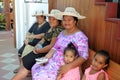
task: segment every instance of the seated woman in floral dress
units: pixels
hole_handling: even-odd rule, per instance
[[[42,66],[43,65],[35,64],[32,68],[32,80],[56,80],[57,74],[60,74],[64,76],[64,74],[68,72],[70,70],[76,67],[80,66],[80,72],[81,70],[81,65],[87,60],[88,56],[88,39],[84,33],[80,30],[79,30],[77,25],[78,21],[78,19],[83,19],[86,17],[81,15],[72,7],[67,7],[63,13],[62,12],[63,18],[63,26],[65,29],[61,32],[57,38],[57,40],[53,48],[48,52],[49,53],[44,56],[50,60],[46,63],[46,64]],[[63,59],[63,52],[64,50],[71,41],[74,44],[78,51],[79,55],[79,57],[75,60],[69,64],[62,65]]]

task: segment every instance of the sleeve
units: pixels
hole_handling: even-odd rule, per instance
[[[55,45],[51,48],[55,50],[56,50],[58,46],[59,41],[58,43],[58,41],[62,34],[62,31],[57,37]]]
[[[32,33],[34,29],[34,28],[37,24],[38,23],[34,23],[28,31],[30,33]]]
[[[56,28],[53,32],[52,38],[53,37],[57,37],[62,30],[64,29],[60,28]]]
[[[78,52],[80,57],[82,57],[87,60],[89,55],[88,50],[89,49],[88,46],[88,38],[84,35],[77,35],[77,39],[75,40],[77,47]],[[78,36],[79,36],[79,37],[78,38]]]
[[[45,33],[49,30],[50,26],[48,22],[46,22],[43,26],[43,33]]]

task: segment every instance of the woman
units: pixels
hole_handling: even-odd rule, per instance
[[[20,64],[21,65],[22,64],[21,60],[22,62],[21,58],[21,54],[22,56],[23,51],[26,51],[27,47],[30,46],[30,48],[35,46],[41,39],[45,32],[47,32],[50,27],[49,23],[46,21],[46,16],[42,10],[41,11],[37,11],[35,14],[35,15],[32,16],[36,17],[36,21],[37,20],[31,27],[28,31],[26,35],[26,38],[25,38],[23,46],[18,50],[18,56]],[[18,68],[14,70],[14,73],[18,72],[18,69],[20,68]],[[26,46],[26,50],[25,48]]]
[[[45,57],[49,59],[48,64],[47,62],[44,66],[38,65],[40,64],[35,64],[32,68],[32,80],[55,80],[58,73],[59,74],[60,74],[64,76],[65,73],[74,68],[82,65],[88,57],[88,39],[83,32],[78,29],[77,25],[78,19],[84,19],[85,17],[86,16],[81,16],[75,9],[71,7],[67,7],[63,13],[63,25],[65,29],[65,30],[62,31],[57,38],[57,40],[54,46]],[[63,53],[64,50],[71,41],[76,47],[78,51],[79,55],[79,57],[74,61],[72,63],[66,64],[62,66],[61,65],[62,61],[63,63],[63,55],[59,53]],[[81,69],[80,70],[81,72]]]
[[[20,58],[26,45],[35,46],[41,39],[45,32],[47,32],[50,27],[49,23],[47,22],[46,21],[46,17],[43,11],[37,11],[35,15],[32,15],[36,17],[37,22],[34,23],[27,33],[23,46],[19,49],[18,54],[19,58]]]
[[[57,35],[64,29],[61,27],[61,22],[62,16],[56,14],[60,13],[60,11],[55,9],[54,9],[50,12],[51,13],[46,16],[49,16],[49,23],[51,27],[48,31],[44,36],[40,42],[42,41],[42,47],[44,48],[37,49],[39,48],[35,48],[34,51],[31,52],[27,55],[22,58],[23,62],[23,66],[22,67],[19,71],[13,78],[12,80],[21,80],[25,78],[30,71],[32,67],[35,63],[35,58],[41,57],[46,55],[46,54],[54,45],[55,44]],[[43,40],[44,38],[44,42]]]

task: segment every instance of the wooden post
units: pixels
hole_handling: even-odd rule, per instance
[[[6,30],[10,30],[11,29],[10,26],[10,4],[9,6],[10,0],[3,0],[4,2],[4,10],[6,23],[6,28],[5,26]]]

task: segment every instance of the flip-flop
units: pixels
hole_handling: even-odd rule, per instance
[[[19,67],[17,68],[13,71],[13,73],[17,73],[19,71]]]

